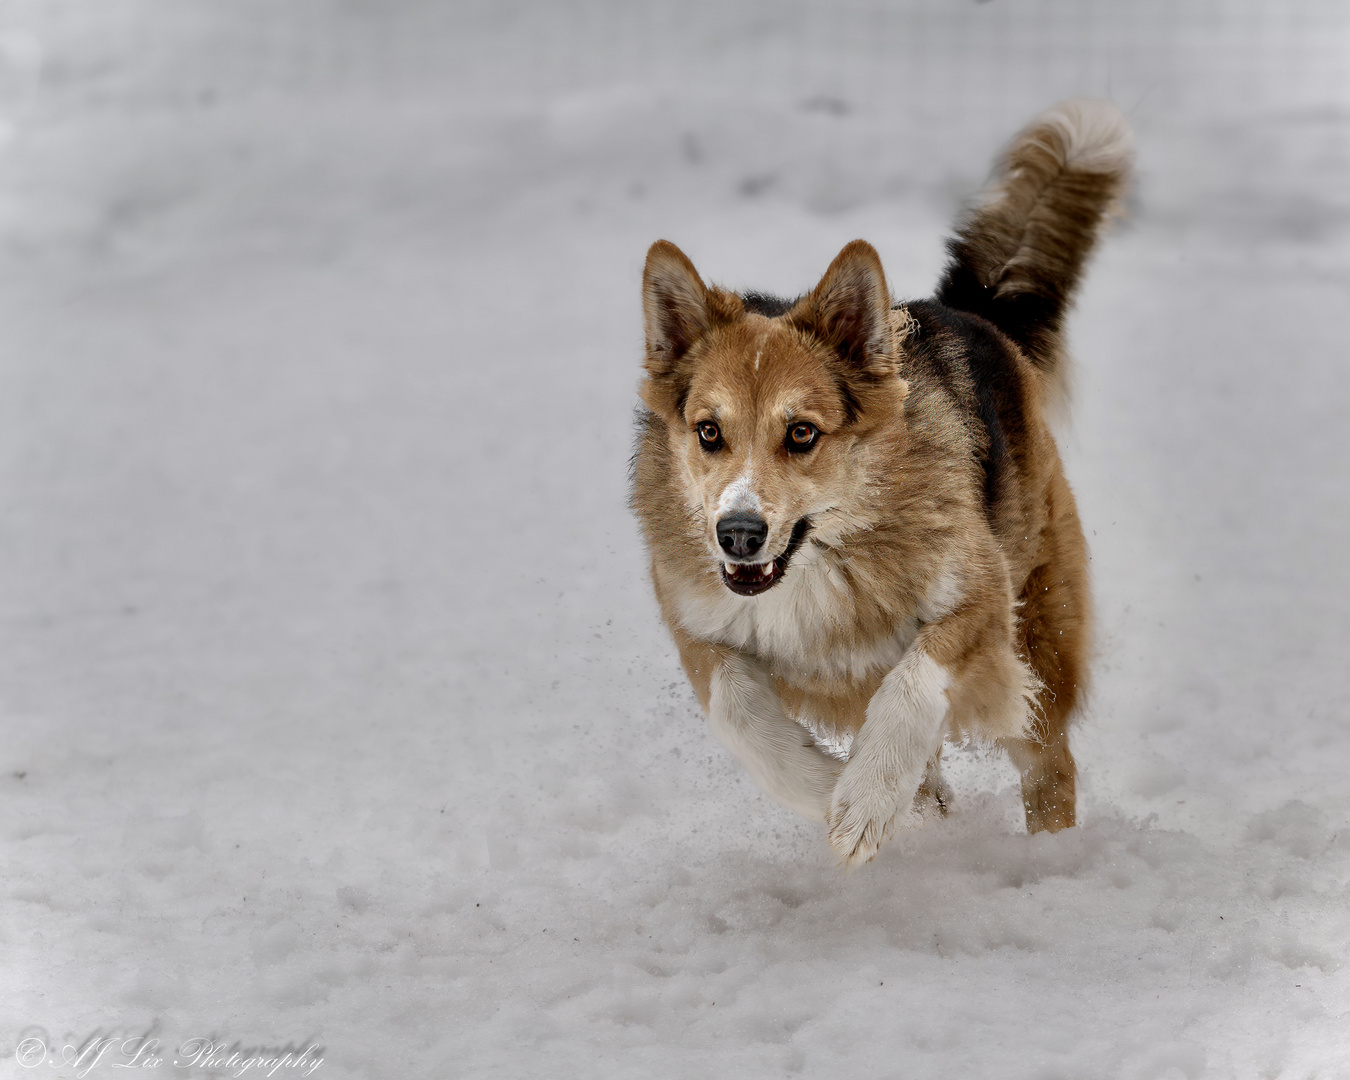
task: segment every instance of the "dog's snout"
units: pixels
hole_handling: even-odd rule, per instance
[[[716,531],[719,544],[726,553],[737,558],[743,558],[755,554],[763,545],[767,536],[768,526],[764,520],[756,515],[745,513],[738,513],[725,516],[718,522]]]

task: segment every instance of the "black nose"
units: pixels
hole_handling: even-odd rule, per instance
[[[768,526],[764,520],[754,515],[745,513],[727,515],[719,521],[716,529],[718,541],[723,550],[730,555],[740,558],[751,556],[761,548],[767,536]]]

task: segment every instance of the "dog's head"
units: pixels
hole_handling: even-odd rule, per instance
[[[907,387],[898,374],[898,350],[884,274],[876,250],[861,240],[844,247],[815,289],[773,317],[749,309],[738,295],[705,285],[687,257],[675,245],[659,240],[649,251],[643,278],[647,376],[642,392],[646,405],[666,422],[670,447],[690,512],[702,519],[709,556],[719,562],[725,587],[743,595],[758,595],[778,583],[819,515],[850,513],[840,502],[860,496],[862,461],[857,449],[873,431],[898,415]]]

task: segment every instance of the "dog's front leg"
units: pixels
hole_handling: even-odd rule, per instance
[[[912,815],[912,802],[930,760],[942,743],[949,704],[946,693],[951,681],[949,673],[916,641],[887,675],[867,706],[866,720],[853,741],[849,758],[833,793],[828,821],[830,843],[849,869],[871,860],[891,832],[899,814]]]
[[[745,766],[759,786],[776,801],[815,821],[827,820],[832,795],[843,765],[816,745],[810,733],[785,713],[769,674],[762,664],[740,654],[725,650],[712,673],[708,705],[709,722],[717,736]]]
[[[949,729],[990,740],[1025,737],[1036,680],[1012,647],[1012,605],[988,602],[967,605],[924,627],[869,701],[864,722],[852,744],[850,756],[834,792],[829,816],[830,842],[849,869],[871,859],[898,822],[907,826],[919,822],[911,807],[929,763]]]

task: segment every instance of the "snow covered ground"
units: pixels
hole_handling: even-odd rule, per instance
[[[177,1046],[203,1036],[248,1048],[321,1046],[321,1077],[981,1077],[1040,1080],[1350,1077],[1350,463],[1344,315],[1350,276],[1350,10],[1336,0],[924,3],[580,2],[9,0],[0,10],[0,752],[0,1075],[74,1076],[31,1055],[101,1035],[152,1033],[171,1073]],[[926,294],[940,268],[943,230],[1006,136],[1055,98],[1111,95],[1137,126],[1141,165],[1133,216],[1104,245],[1073,321],[1079,392],[1063,446],[1093,547],[1101,629],[1094,698],[1077,734],[1083,826],[1057,836],[1025,836],[1011,767],[972,749],[949,752],[958,809],[844,877],[820,830],[767,802],[706,732],[657,617],[624,487],[640,349],[638,282],[646,245],[665,235],[718,282],[790,292],[805,288],[855,235],[878,245],[898,296]]]

